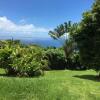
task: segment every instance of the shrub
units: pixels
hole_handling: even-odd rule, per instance
[[[20,45],[16,45],[16,46],[8,48],[5,47],[4,49],[0,49],[0,67],[4,68],[4,70],[5,68],[8,75],[23,76],[39,76],[44,74],[43,72],[43,68],[44,70],[46,66],[48,66],[47,60],[44,60],[43,58],[43,54],[42,50],[43,52],[42,48],[34,46],[21,47]]]
[[[47,59],[49,63],[49,68],[55,70],[61,70],[66,68],[66,61],[63,50],[58,48],[54,49],[55,48],[50,48],[46,50],[45,53],[45,59]]]
[[[71,55],[69,59],[66,59],[65,54],[62,48],[47,48],[45,51],[45,58],[48,60],[49,64],[49,69],[58,70],[66,69],[73,70],[84,70],[87,68],[83,66],[82,65],[80,62],[80,58],[79,53],[78,51],[74,51]],[[66,61],[69,60],[68,62]]]
[[[79,51],[75,51],[75,53],[74,51],[71,57],[71,62],[72,60],[71,64],[72,64],[70,67],[71,70],[86,70],[87,68],[81,64],[80,59]]]
[[[13,61],[11,65],[15,72],[14,73],[20,76],[30,76],[41,75],[43,74],[42,70],[43,72],[43,68],[44,68],[48,65],[45,59],[44,61],[42,58],[43,54],[42,53],[42,49],[38,47],[31,47],[29,48],[18,48],[14,50],[13,51],[11,55],[11,59],[13,59]],[[9,72],[11,73],[9,69],[8,70],[8,74]]]
[[[8,48],[4,48],[6,49],[0,49],[0,67],[3,68],[9,68],[12,61],[11,62],[10,56],[12,52],[12,50]]]

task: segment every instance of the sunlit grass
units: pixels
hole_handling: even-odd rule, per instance
[[[71,71],[67,70],[63,71],[55,71],[45,72],[45,76],[44,76],[37,78],[25,78],[11,77],[3,76],[4,72],[4,70],[0,70],[0,100],[100,100],[100,81],[97,81],[99,80],[95,78],[96,72],[91,70],[89,71]]]

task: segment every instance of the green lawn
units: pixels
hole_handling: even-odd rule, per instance
[[[4,71],[2,70],[0,70],[0,100],[100,100],[100,81],[99,81],[95,78],[96,72],[92,71],[93,70],[87,71],[67,71],[69,70],[61,71],[55,71],[45,72],[45,76],[44,76],[37,78],[24,78],[12,77],[8,77],[4,75]]]

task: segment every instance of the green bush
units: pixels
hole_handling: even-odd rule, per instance
[[[71,57],[71,63],[72,65],[70,67],[71,70],[86,70],[87,68],[81,64],[80,59],[79,51],[75,51],[75,53],[74,51]]]
[[[48,61],[49,63],[49,69],[54,70],[60,70],[64,69],[75,70],[84,70],[87,68],[84,66],[82,66],[81,62],[80,64],[80,59],[79,52],[78,51],[74,51],[68,60],[65,56],[65,54],[62,48],[47,48],[45,51],[45,57]],[[69,62],[66,61],[69,60]]]
[[[0,67],[3,68],[9,68],[12,61],[11,62],[10,56],[12,52],[12,50],[8,48],[4,48],[6,49],[0,49]]]
[[[42,49],[38,47],[30,47],[28,48],[18,48],[14,50],[13,51],[11,55],[11,59],[13,59],[13,61],[11,65],[14,70],[15,70],[15,74],[16,74],[20,76],[29,76],[42,75],[43,73],[43,67],[44,69],[47,65],[48,67],[48,65],[47,61],[42,59],[43,56]],[[8,70],[8,74],[10,71],[11,70]],[[36,74],[37,73],[39,74]]]
[[[56,48],[48,48],[45,52],[45,58],[48,60],[49,64],[49,68],[55,70],[61,70],[66,68],[66,61],[64,53],[62,49],[58,48],[54,49]]]
[[[69,59],[66,59],[65,54],[62,48],[57,48],[51,47],[47,48],[43,48],[36,45],[30,45],[24,46],[26,45],[21,45],[19,41],[19,45],[15,40],[14,42],[4,41],[4,47],[0,49],[0,67],[4,68],[5,69],[7,74],[9,75],[22,76],[39,76],[44,74],[43,70],[58,70],[69,69],[74,70],[79,69],[83,69],[82,64],[81,66],[79,58],[79,54],[78,52],[74,52],[70,57],[70,60],[68,64],[67,61]],[[70,68],[69,66],[70,64]]]
[[[6,71],[8,75],[23,76],[39,76],[44,74],[43,70],[48,66],[48,64],[47,60],[44,60],[43,58],[44,52],[43,54],[43,49],[37,46],[33,46],[21,47],[21,46],[17,44],[17,45],[13,47],[11,45],[8,49],[8,47],[3,48],[5,49],[0,49],[0,67],[4,68]]]

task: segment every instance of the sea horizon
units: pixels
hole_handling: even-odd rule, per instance
[[[53,46],[56,47],[61,47],[62,43],[61,45],[60,41],[52,39],[53,38],[33,38],[27,37],[21,38],[7,37],[0,37],[0,40],[13,40],[11,39],[15,40],[19,40],[22,42],[20,43],[27,44],[34,44],[39,45],[45,47]]]

